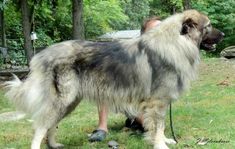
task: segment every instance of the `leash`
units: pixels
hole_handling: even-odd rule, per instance
[[[173,127],[172,113],[172,103],[170,103],[169,115],[170,121],[170,126],[173,139],[177,142],[175,143],[178,143],[177,139],[176,139]]]

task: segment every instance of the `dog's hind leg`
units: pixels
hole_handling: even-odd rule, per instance
[[[167,145],[166,144],[166,138],[164,134],[165,124],[165,117],[167,109],[167,108],[169,104],[163,101],[159,100],[152,100],[147,102],[146,102],[144,106],[144,126],[147,131],[146,134],[146,139],[152,141],[150,142],[154,144],[154,149],[168,149]]]
[[[32,142],[31,149],[40,149],[40,146],[44,137],[46,137],[48,138],[48,142],[51,148],[56,148],[61,147],[61,144],[56,143],[55,138],[55,133],[56,127],[60,121],[61,121],[65,114],[65,111],[66,107],[61,103],[57,101],[57,104],[53,103],[54,102],[49,103],[45,106],[43,110],[42,109],[35,118],[33,126],[35,129],[34,137]]]
[[[55,108],[50,109],[50,113],[49,111],[42,114],[41,117],[43,118],[37,119],[34,122],[34,124],[35,132],[31,147],[31,149],[40,149],[40,145],[44,137],[47,137],[48,141],[48,147],[54,149],[63,148],[63,145],[58,143],[55,141],[55,137],[56,127],[58,124],[62,119],[66,113],[64,112],[59,112],[55,109],[58,109],[54,107]],[[65,111],[66,107],[60,106],[60,110]]]
[[[59,122],[59,121],[64,117],[60,115],[53,110],[51,108],[50,112],[52,113],[46,112],[42,114],[44,115],[40,115],[44,118],[35,119],[34,124],[35,131],[33,140],[31,145],[31,149],[40,149],[40,146],[44,137],[46,137],[48,138],[48,142],[49,148],[62,148],[63,146],[62,144],[56,143],[55,139],[55,135],[56,127]]]
[[[35,131],[33,141],[32,139],[31,149],[40,149],[40,146],[42,141],[46,134],[48,130],[47,128],[37,128]]]
[[[59,115],[54,116],[55,118],[55,122],[50,124],[47,135],[48,143],[48,147],[51,149],[59,149],[64,147],[64,145],[56,142],[55,137],[56,132],[57,128],[56,128],[59,122],[67,115],[74,110],[76,106],[80,103],[81,99],[82,98],[76,98],[74,97],[72,101],[73,101],[73,102],[66,104],[68,105],[62,104],[64,105],[60,106],[60,111],[62,112],[56,113]]]
[[[50,128],[47,134],[48,143],[48,147],[53,149],[57,149],[65,147],[63,146],[65,145],[56,142],[55,140],[55,136],[56,130],[57,129],[55,125],[54,127]]]

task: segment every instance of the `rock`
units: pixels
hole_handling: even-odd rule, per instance
[[[116,149],[118,149],[119,144],[115,141],[113,140],[109,141],[108,144],[109,148]]]
[[[228,47],[222,50],[220,54],[221,57],[224,57],[230,59],[231,58],[235,58],[235,46],[232,46]]]

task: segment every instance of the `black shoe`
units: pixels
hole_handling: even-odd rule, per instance
[[[89,138],[89,141],[92,142],[98,142],[103,141],[106,137],[107,132],[103,130],[99,129],[95,130],[94,130]]]

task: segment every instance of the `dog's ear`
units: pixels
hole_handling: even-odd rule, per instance
[[[191,28],[195,28],[197,24],[190,18],[188,18],[183,22],[181,31],[181,35],[185,35],[185,34],[189,33],[189,32]]]

